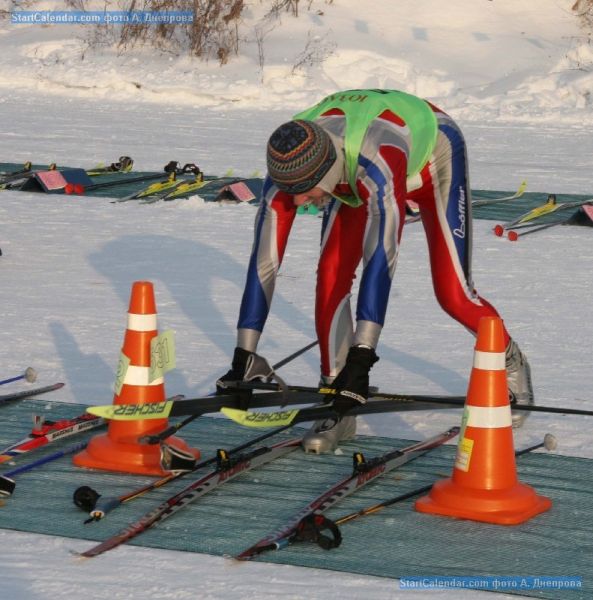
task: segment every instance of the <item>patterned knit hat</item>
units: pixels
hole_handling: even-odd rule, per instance
[[[312,121],[294,120],[283,124],[272,133],[267,146],[267,166],[269,175],[279,189],[293,195],[309,191],[314,188],[329,170],[336,160],[336,151],[333,143],[328,133]]]

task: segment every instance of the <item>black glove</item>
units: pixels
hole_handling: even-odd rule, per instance
[[[329,396],[328,401],[333,397],[332,406],[340,416],[347,412],[351,409],[365,403],[368,397],[369,391],[369,373],[371,368],[379,359],[373,348],[362,346],[352,346],[349,350],[345,365],[335,379],[331,386],[336,392],[335,396]]]
[[[265,358],[253,352],[248,351],[236,346],[234,353],[231,369],[227,373],[217,380],[216,385],[217,395],[227,394],[232,393],[239,397],[239,405],[241,409],[246,410],[249,406],[252,395],[252,390],[241,390],[231,389],[236,382],[245,381],[255,381],[255,380],[267,382],[274,380],[279,384],[282,389],[286,389],[286,384],[282,380],[274,371]]]
[[[217,395],[229,393],[227,383],[230,384],[243,380],[244,378],[248,360],[252,353],[239,347],[235,347],[234,354],[230,370],[216,381],[216,387]]]

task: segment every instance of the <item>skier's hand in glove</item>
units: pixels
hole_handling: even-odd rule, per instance
[[[252,353],[237,346],[234,351],[233,361],[232,359],[231,369],[216,381],[216,390],[218,395],[229,393],[229,387],[233,383],[243,381],[245,374],[248,360]]]
[[[361,405],[365,403],[368,397],[369,391],[369,372],[371,368],[379,359],[373,348],[365,346],[353,346],[349,350],[345,365],[333,382],[331,387],[336,390],[332,405],[335,410],[341,416],[353,408]]]

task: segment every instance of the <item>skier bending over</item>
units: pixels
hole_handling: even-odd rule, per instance
[[[274,130],[267,144],[267,174],[263,189],[263,198],[256,217],[254,241],[239,315],[237,341],[231,368],[217,383],[220,391],[228,381],[243,380],[249,356],[254,355],[269,312],[275,284],[297,207],[308,204],[324,208],[316,289],[315,321],[321,356],[321,383],[336,390],[336,394],[326,398],[341,415],[369,397],[369,370],[379,359],[375,352],[383,326],[405,218],[405,200],[417,201],[427,238],[434,291],[442,308],[475,335],[481,316],[498,316],[497,310],[474,290],[471,274],[472,221],[466,145],[459,127],[447,114],[423,99],[398,91],[361,89],[334,93]],[[519,404],[534,403],[529,364],[505,328],[506,362],[509,390]],[[355,436],[355,417],[346,416],[337,421],[317,422],[303,439],[306,452],[332,452],[340,441]],[[349,297],[356,269],[362,258],[363,264],[356,309],[356,326],[352,320]],[[514,425],[521,425],[523,416],[513,414]]]

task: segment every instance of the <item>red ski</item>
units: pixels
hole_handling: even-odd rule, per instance
[[[0,463],[3,463],[21,455],[35,450],[57,440],[85,431],[96,428],[105,424],[105,420],[101,418],[85,413],[71,419],[64,419],[57,421],[44,421],[42,417],[34,416],[35,424],[31,432],[28,436],[16,443],[6,448],[0,452]]]

